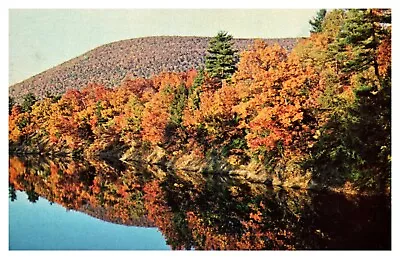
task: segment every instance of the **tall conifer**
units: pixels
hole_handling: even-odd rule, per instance
[[[342,54],[346,48],[351,47],[352,53],[351,57],[348,56],[344,59],[346,60],[345,67],[348,72],[353,72],[362,71],[372,66],[374,67],[375,74],[378,79],[381,80],[381,76],[379,73],[377,57],[377,50],[380,43],[387,33],[387,29],[391,19],[391,11],[368,9],[369,10],[361,9],[352,9],[347,12],[345,21],[343,25],[339,36],[337,42],[339,49],[343,50]]]
[[[316,17],[309,21],[309,23],[312,27],[311,31],[309,32],[313,33],[317,33],[322,32],[322,24],[324,20],[325,16],[327,12],[326,9],[320,9],[317,13]]]
[[[221,31],[215,37],[211,39],[209,43],[208,54],[206,57],[206,71],[217,83],[221,83],[225,79],[230,79],[236,69],[236,65],[237,61],[236,53],[237,51],[233,49],[233,45],[232,41],[233,37],[226,32]]]

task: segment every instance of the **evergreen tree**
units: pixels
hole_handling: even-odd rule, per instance
[[[17,200],[16,190],[13,184],[10,184],[9,187],[9,197],[12,202],[16,200]]]
[[[344,15],[343,21],[331,23],[333,27],[329,32],[330,37],[336,34],[336,38],[330,45],[326,53],[329,58],[319,60],[331,62],[336,74],[325,74],[326,89],[320,100],[324,107],[329,109],[329,120],[323,127],[319,143],[315,147],[313,157],[316,161],[313,168],[317,171],[324,177],[329,174],[336,174],[337,185],[344,178],[361,186],[382,189],[390,185],[391,149],[391,78],[390,65],[387,73],[379,71],[382,64],[378,62],[383,40],[391,39],[390,10],[374,9],[365,10],[353,9],[351,10],[334,10],[339,18]],[[348,93],[355,96],[351,98],[342,98],[343,86],[350,87]],[[323,25],[323,34],[327,28],[326,22],[333,11],[327,15]],[[339,29],[336,25],[340,25]]]
[[[14,105],[15,105],[15,101],[14,98],[9,96],[9,114],[11,114],[11,111]]]
[[[28,197],[28,199],[31,203],[35,203],[39,200],[39,196],[35,191],[35,189],[33,183],[32,184],[30,189],[25,191]]]
[[[381,76],[379,73],[377,57],[377,50],[382,39],[388,35],[388,29],[391,18],[391,14],[390,10],[358,9],[351,9],[346,14],[346,18],[342,27],[340,34],[336,43],[339,49],[338,58],[346,61],[345,64],[345,68],[347,72],[357,72],[365,70],[372,66],[373,66],[376,77],[381,81]],[[352,54],[350,58],[344,51],[349,47],[351,47]],[[346,57],[340,57],[340,55],[346,55]]]
[[[327,12],[326,9],[320,9],[317,13],[316,17],[313,18],[313,20],[310,20],[309,23],[312,27],[310,31],[312,33],[317,33],[322,32],[322,24],[324,19]]]
[[[182,120],[182,116],[187,100],[188,95],[188,91],[185,86],[186,85],[182,85],[175,89],[175,91],[174,98],[171,104],[170,112],[171,114],[171,122],[176,126],[181,126]]]
[[[211,39],[209,43],[208,54],[206,57],[206,71],[211,78],[215,79],[216,83],[221,83],[223,80],[230,79],[236,69],[236,65],[237,61],[236,53],[237,51],[233,49],[233,45],[232,41],[233,37],[225,32],[221,31],[215,37]]]
[[[22,110],[24,112],[31,112],[31,108],[32,106],[37,100],[34,94],[30,93],[29,93],[23,97]]]
[[[200,69],[195,79],[194,80],[192,87],[190,87],[188,93],[188,97],[192,99],[195,110],[200,108],[200,99],[201,87],[204,82],[204,69]]]

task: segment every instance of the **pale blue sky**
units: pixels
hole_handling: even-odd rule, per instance
[[[169,35],[194,36],[214,36],[219,30],[226,30],[236,38],[276,38],[309,36],[309,26],[308,22],[315,14],[317,10],[305,9],[232,9],[228,10],[198,9],[134,9],[104,10],[60,9],[56,10],[48,9],[32,9],[28,10],[20,9],[10,9],[9,14],[9,85],[14,84],[70,59],[80,55],[98,46],[115,41],[146,36]]]

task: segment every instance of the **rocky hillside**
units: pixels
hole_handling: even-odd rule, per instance
[[[85,86],[90,82],[102,84],[109,87],[117,85],[129,74],[141,77],[148,77],[163,71],[185,71],[191,68],[197,68],[203,66],[206,52],[210,38],[204,37],[190,37],[164,36],[162,37],[149,37],[132,39],[115,42],[98,47],[80,56],[70,60],[14,85],[10,86],[9,91],[10,96],[14,97],[18,101],[21,97],[30,92],[34,93],[37,96],[41,97],[47,94],[57,95],[71,88],[80,88]],[[286,39],[263,39],[271,44],[277,43],[289,50],[291,50],[298,40],[294,38]],[[240,51],[245,49],[253,43],[254,39],[234,39],[235,49]]]

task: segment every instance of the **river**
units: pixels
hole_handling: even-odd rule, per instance
[[[391,199],[386,196],[359,196],[301,190],[273,188],[259,184],[238,182],[218,173],[164,171],[160,168],[150,170],[142,165],[127,165],[119,162],[81,161],[68,158],[48,158],[42,157],[26,158],[10,157],[9,172],[9,250],[167,250],[171,249],[226,250],[391,250]]]

